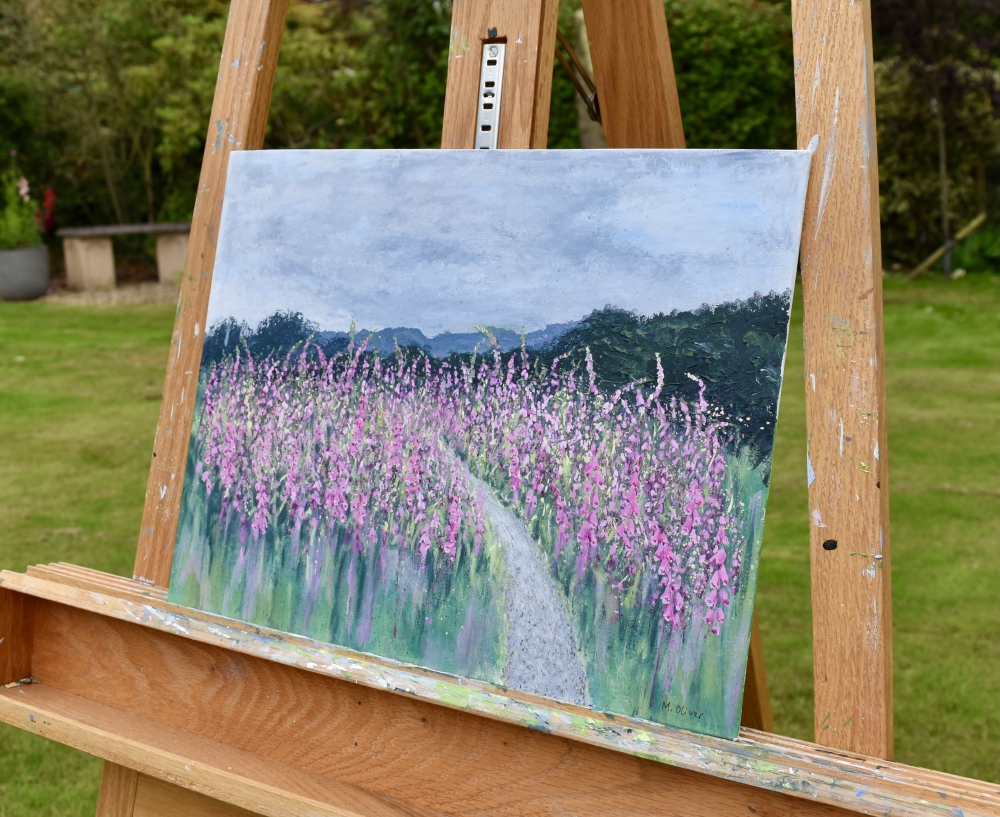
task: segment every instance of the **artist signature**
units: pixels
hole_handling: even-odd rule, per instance
[[[668,700],[663,702],[662,707],[666,712],[672,712],[678,715],[692,717],[697,719],[701,719],[705,713],[692,709],[690,709],[681,704],[672,703]]]

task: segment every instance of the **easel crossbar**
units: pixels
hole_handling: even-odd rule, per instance
[[[171,736],[160,729],[140,729],[117,710],[128,707],[128,695],[102,701],[87,700],[89,685],[69,689],[72,659],[60,654],[60,669],[44,658],[59,650],[52,640],[134,641],[129,654],[157,654],[178,639],[202,645],[221,657],[213,662],[256,660],[279,680],[307,673],[376,690],[382,706],[391,706],[385,695],[400,696],[656,762],[737,785],[741,802],[748,802],[748,788],[798,797],[801,811],[807,801],[863,814],[919,815],[943,809],[950,813],[1000,815],[1000,787],[886,761],[824,749],[808,743],[744,729],[736,742],[699,735],[634,719],[602,714],[386,660],[173,605],[142,584],[79,568],[57,565],[30,569],[28,574],[0,572],[0,590],[29,598],[36,609],[32,674],[42,684],[0,691],[0,720],[42,733],[143,772],[245,807],[232,793],[222,769],[210,773],[203,762],[191,766],[198,774],[179,772],[177,753],[162,753]],[[246,749],[216,741],[206,748],[203,735],[182,750],[193,757],[219,757],[269,797],[304,797],[320,783],[308,783],[316,773],[274,765],[271,774],[259,773],[260,756],[248,757]],[[323,801],[346,796],[368,797],[351,783],[326,778]],[[117,684],[138,684],[144,668],[133,663],[116,665]],[[162,668],[172,675],[184,672],[179,652]],[[168,679],[160,692],[178,708],[177,694]],[[348,688],[327,681],[327,694],[351,695]],[[365,803],[358,813],[380,814],[379,801]],[[74,668],[92,678],[99,670],[91,665]],[[153,713],[136,711],[129,716],[156,719]],[[190,699],[180,709],[203,706]],[[212,719],[210,707],[197,714]],[[354,813],[333,809],[314,813]],[[155,736],[143,742],[136,734]]]

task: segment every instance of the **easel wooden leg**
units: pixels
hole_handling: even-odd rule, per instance
[[[167,366],[166,384],[156,434],[134,572],[136,579],[163,587],[168,586],[200,362],[214,261],[229,155],[233,150],[250,150],[262,148],[288,0],[233,0],[230,8],[208,134],[198,188],[179,303]]]
[[[818,134],[818,150],[813,159],[801,244],[807,419],[816,743],[889,759],[893,756],[892,638],[888,486],[881,259],[870,0],[831,3],[818,0],[795,0],[792,5],[798,144],[803,149]]]
[[[454,0],[452,16],[452,36],[449,53],[447,85],[442,132],[441,148],[470,149],[474,148],[482,42],[495,30],[494,36],[507,37],[507,51],[498,141],[498,148],[542,148],[546,147],[558,8],[558,0]]]
[[[612,148],[684,148],[685,143],[666,18],[663,3],[658,0],[583,0],[583,8],[607,147]]]
[[[205,326],[211,280],[229,156],[233,150],[259,149],[263,142],[288,0],[232,0],[200,177],[178,310],[168,360],[166,386],[159,419],[134,570],[135,577],[160,586],[168,586],[185,463]],[[132,815],[136,794],[136,774],[108,762],[105,767],[98,810],[99,817]]]
[[[33,624],[32,618],[33,608],[32,600],[12,591],[0,588],[0,685],[16,682],[31,676],[31,667]]]
[[[741,725],[766,732],[773,732],[774,725],[760,634],[757,611],[753,615],[750,644],[745,681]]]
[[[106,760],[104,768],[96,813],[96,817],[132,817],[134,811],[139,773]]]
[[[135,802],[134,817],[254,817],[252,812],[155,778],[139,774]]]

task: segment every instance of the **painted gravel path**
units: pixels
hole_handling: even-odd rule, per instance
[[[511,688],[577,704],[589,704],[584,666],[575,646],[575,641],[564,603],[535,542],[521,520],[499,502],[485,483],[470,474],[474,484],[483,495],[485,512],[500,543],[509,579],[506,595],[506,611],[508,622],[507,646],[508,654],[505,670],[505,684]]]

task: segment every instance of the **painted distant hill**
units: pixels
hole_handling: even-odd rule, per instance
[[[355,330],[356,343],[368,339],[367,348],[383,355],[394,354],[397,342],[400,347],[419,348],[434,357],[443,358],[453,354],[471,354],[478,349],[480,354],[492,348],[490,339],[485,332],[459,333],[445,332],[429,338],[419,329],[400,327],[383,329],[373,332],[363,329]],[[545,349],[568,331],[578,326],[579,322],[550,324],[543,329],[525,334],[527,348],[534,350]],[[501,351],[508,352],[519,348],[521,343],[521,333],[502,328],[486,327],[487,331],[495,338]],[[315,336],[316,341],[325,347],[349,343],[349,332],[318,332]]]

